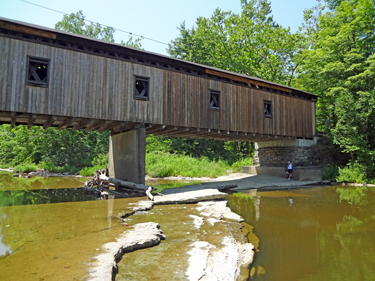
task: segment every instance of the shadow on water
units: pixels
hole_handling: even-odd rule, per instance
[[[375,272],[375,207],[375,190],[370,188],[346,187],[315,187],[317,188],[297,189],[290,191],[258,192],[254,190],[248,192],[252,200],[232,195],[228,196],[228,204],[232,210],[242,216],[248,224],[254,227],[254,233],[259,239],[258,251],[255,255],[255,260],[250,270],[252,277],[248,280],[374,280]]]

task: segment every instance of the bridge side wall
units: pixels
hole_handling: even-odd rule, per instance
[[[311,138],[315,135],[315,103],[310,100],[277,93],[271,89],[267,91],[227,82],[209,77],[179,72],[168,69],[155,67],[135,62],[125,61],[49,45],[0,36],[0,68],[2,72],[0,76],[0,111],[7,111],[99,119],[107,120],[135,122],[219,130],[263,135]],[[27,56],[49,60],[49,87],[39,87],[26,84]],[[134,75],[149,77],[149,101],[134,99]],[[209,100],[209,90],[220,91],[220,110],[210,109]],[[264,101],[272,101],[272,118],[264,117]]]
[[[312,138],[315,134],[315,103],[310,100],[303,99],[255,89],[243,86],[176,72],[164,71],[164,90],[163,123],[170,125],[213,129],[227,131],[234,131],[283,136]],[[220,91],[220,109],[216,110],[210,109],[209,100],[209,89]],[[264,117],[264,101],[272,101],[272,118]]]
[[[161,113],[162,107],[163,79],[162,70],[133,63],[125,62],[94,55],[8,38],[0,36],[0,68],[2,72],[0,76],[0,110],[76,117],[137,122],[162,123],[162,117]],[[38,58],[49,59],[49,83],[47,88],[26,84],[27,66],[27,56]],[[134,75],[150,77],[150,90],[152,94],[149,101],[137,100],[133,98],[134,88]]]

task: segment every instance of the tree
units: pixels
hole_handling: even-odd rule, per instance
[[[270,1],[264,0],[241,0],[242,11],[239,15],[217,9],[210,18],[199,17],[196,22],[197,26],[188,30],[183,22],[179,28],[181,35],[169,44],[168,53],[174,57],[215,67],[288,85],[292,83],[297,66],[293,58],[306,47],[305,37],[299,32],[292,34],[288,28],[284,28],[275,22],[271,13]]]
[[[55,29],[61,30],[94,38],[99,39],[110,42],[115,42],[113,35],[115,31],[115,29],[111,27],[103,27],[98,23],[94,23],[92,22],[89,26],[85,21],[85,17],[80,9],[77,13],[72,13],[69,15],[64,15],[62,20],[55,24]]]
[[[301,72],[299,73],[298,82],[304,89],[318,95],[317,112],[318,129],[328,131],[334,143],[340,145],[344,152],[350,153],[352,163],[356,162],[367,168],[364,172],[368,178],[375,178],[375,71],[375,8],[372,0],[347,0],[345,1],[328,1],[333,9],[320,16],[316,35],[316,41],[311,50],[307,50],[303,53],[304,59]],[[329,120],[329,128],[326,128],[326,120]]]
[[[81,10],[77,12],[69,15],[64,15],[62,20],[55,24],[55,29],[62,30],[68,32],[82,35],[114,43],[115,42],[113,34],[114,34],[115,30],[113,27],[105,26],[104,27],[98,23],[91,22],[91,24],[86,24],[85,16],[83,14]],[[138,38],[133,41],[133,37],[129,36],[128,42],[121,41],[121,44],[127,46],[136,48],[141,49],[141,40],[142,39]]]

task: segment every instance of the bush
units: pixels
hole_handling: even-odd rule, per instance
[[[92,177],[94,175],[97,170],[106,168],[108,166],[104,165],[105,166],[101,165],[97,165],[93,167],[87,167],[83,168],[80,172],[80,175],[85,176],[90,176]]]
[[[323,180],[329,180],[336,181],[336,180],[339,175],[339,168],[335,166],[325,166],[323,170],[323,174],[322,176]]]
[[[14,171],[17,172],[27,173],[30,172],[35,171],[39,168],[38,167],[36,164],[30,163],[23,163],[21,164],[20,164],[14,167],[15,168]]]
[[[242,166],[248,166],[253,165],[253,158],[251,157],[247,157],[249,158],[244,158],[237,161],[233,163],[231,167],[233,172],[240,172]]]
[[[367,181],[365,174],[365,172],[366,168],[356,163],[352,163],[347,165],[347,166],[343,168],[339,168],[339,174],[337,178],[338,183],[339,182],[360,183],[366,183]]]

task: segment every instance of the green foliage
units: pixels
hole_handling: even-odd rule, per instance
[[[236,199],[245,201],[250,204],[254,204],[254,197],[252,195],[244,194],[240,192],[236,193],[233,194],[233,195]]]
[[[337,178],[339,174],[339,168],[335,166],[328,166],[324,167],[322,176],[323,180],[329,180],[336,181]]]
[[[20,164],[14,167],[14,171],[17,172],[27,173],[33,171],[37,170],[38,168],[39,167],[35,164],[31,163],[22,163],[24,164]]]
[[[173,139],[168,138],[151,135],[148,135],[146,138],[146,153],[157,152],[172,152],[173,150],[171,146],[172,140]]]
[[[73,13],[69,15],[64,15],[62,20],[55,24],[55,29],[66,31],[72,33],[78,34],[90,37],[107,41],[114,42],[113,34],[115,31],[115,29],[111,27],[103,27],[98,23],[91,22],[89,26],[85,21],[85,16],[83,15],[82,10],[77,11],[79,12]]]
[[[105,153],[97,155],[96,155],[93,160],[91,164],[96,166],[100,166],[103,167],[99,169],[102,169],[108,166],[108,153],[104,154]]]
[[[173,154],[162,152],[160,153],[154,152],[146,154],[146,173],[152,177],[182,176],[189,177],[201,177],[203,176],[216,177],[220,175],[226,174],[226,171],[231,167],[221,160],[217,161],[209,161],[208,157],[203,157],[200,159],[193,158],[189,156],[183,155]]]
[[[337,178],[338,183],[339,182],[360,183],[366,183],[370,180],[366,178],[366,174],[365,173],[366,167],[363,166],[357,163],[353,164],[350,164],[345,167],[339,169],[339,174]]]
[[[199,184],[202,182],[198,181],[193,181],[189,182],[179,181],[171,181],[171,183],[167,181],[166,181],[159,183],[161,181],[158,181],[158,183],[154,185],[157,190],[156,192],[160,192],[165,189],[172,188],[177,188],[182,186],[186,186],[190,185]]]
[[[253,143],[229,141],[210,140],[198,139],[188,139],[164,137],[149,135],[146,139],[147,146],[146,147],[146,152],[168,152],[174,154],[188,155],[194,158],[206,157],[210,160],[214,161],[223,160],[231,164],[244,158],[251,158],[253,153],[254,148]]]
[[[100,157],[104,158],[108,150],[108,140],[109,134],[108,132],[101,134],[96,131],[78,131],[74,132],[70,129],[59,130],[51,127],[44,131],[42,127],[33,127],[29,129],[23,125],[17,126],[13,129],[8,125],[2,125],[0,128],[0,164],[7,166],[16,166],[21,164],[25,164],[23,170],[26,170],[26,164],[33,163],[39,167],[51,171],[49,172],[78,171],[84,167],[103,163]]]
[[[253,76],[271,81],[290,85],[298,66],[294,61],[294,57],[302,50],[306,48],[306,41],[304,36],[299,32],[292,34],[288,28],[283,28],[272,19],[270,2],[266,0],[241,0],[242,12],[237,14],[216,9],[211,18],[199,17],[196,21],[196,26],[188,30],[183,22],[180,26],[180,36],[169,44],[168,53],[174,57],[248,75]]]
[[[115,30],[113,27],[105,26],[100,25],[99,23],[91,22],[91,24],[86,24],[85,16],[83,14],[81,9],[78,12],[63,16],[63,19],[55,24],[55,29],[62,30],[68,32],[82,35],[114,43],[114,34]],[[131,47],[141,49],[141,40],[143,39],[138,38],[134,40],[130,35],[128,41],[121,41],[121,44]]]
[[[302,67],[298,77],[298,85],[308,91],[319,95],[317,106],[317,121],[319,130],[328,132],[332,141],[340,146],[342,150],[350,155],[352,163],[358,163],[362,168],[363,178],[371,179],[375,178],[375,55],[375,8],[372,0],[348,0],[346,1],[329,1],[331,10],[322,15],[318,19],[318,25],[314,36],[316,40],[311,46],[311,50],[306,50],[303,54],[301,62]],[[345,169],[339,173],[345,178],[349,177],[347,170]],[[329,120],[329,128],[326,127],[326,120]]]
[[[98,165],[91,167],[87,167],[83,168],[80,172],[80,175],[84,176],[88,176],[92,177],[95,173],[98,170],[103,169],[107,167],[107,165]]]
[[[251,157],[247,157],[249,158],[244,158],[240,159],[232,164],[231,167],[233,172],[240,172],[242,166],[249,166],[253,165],[253,158]]]

